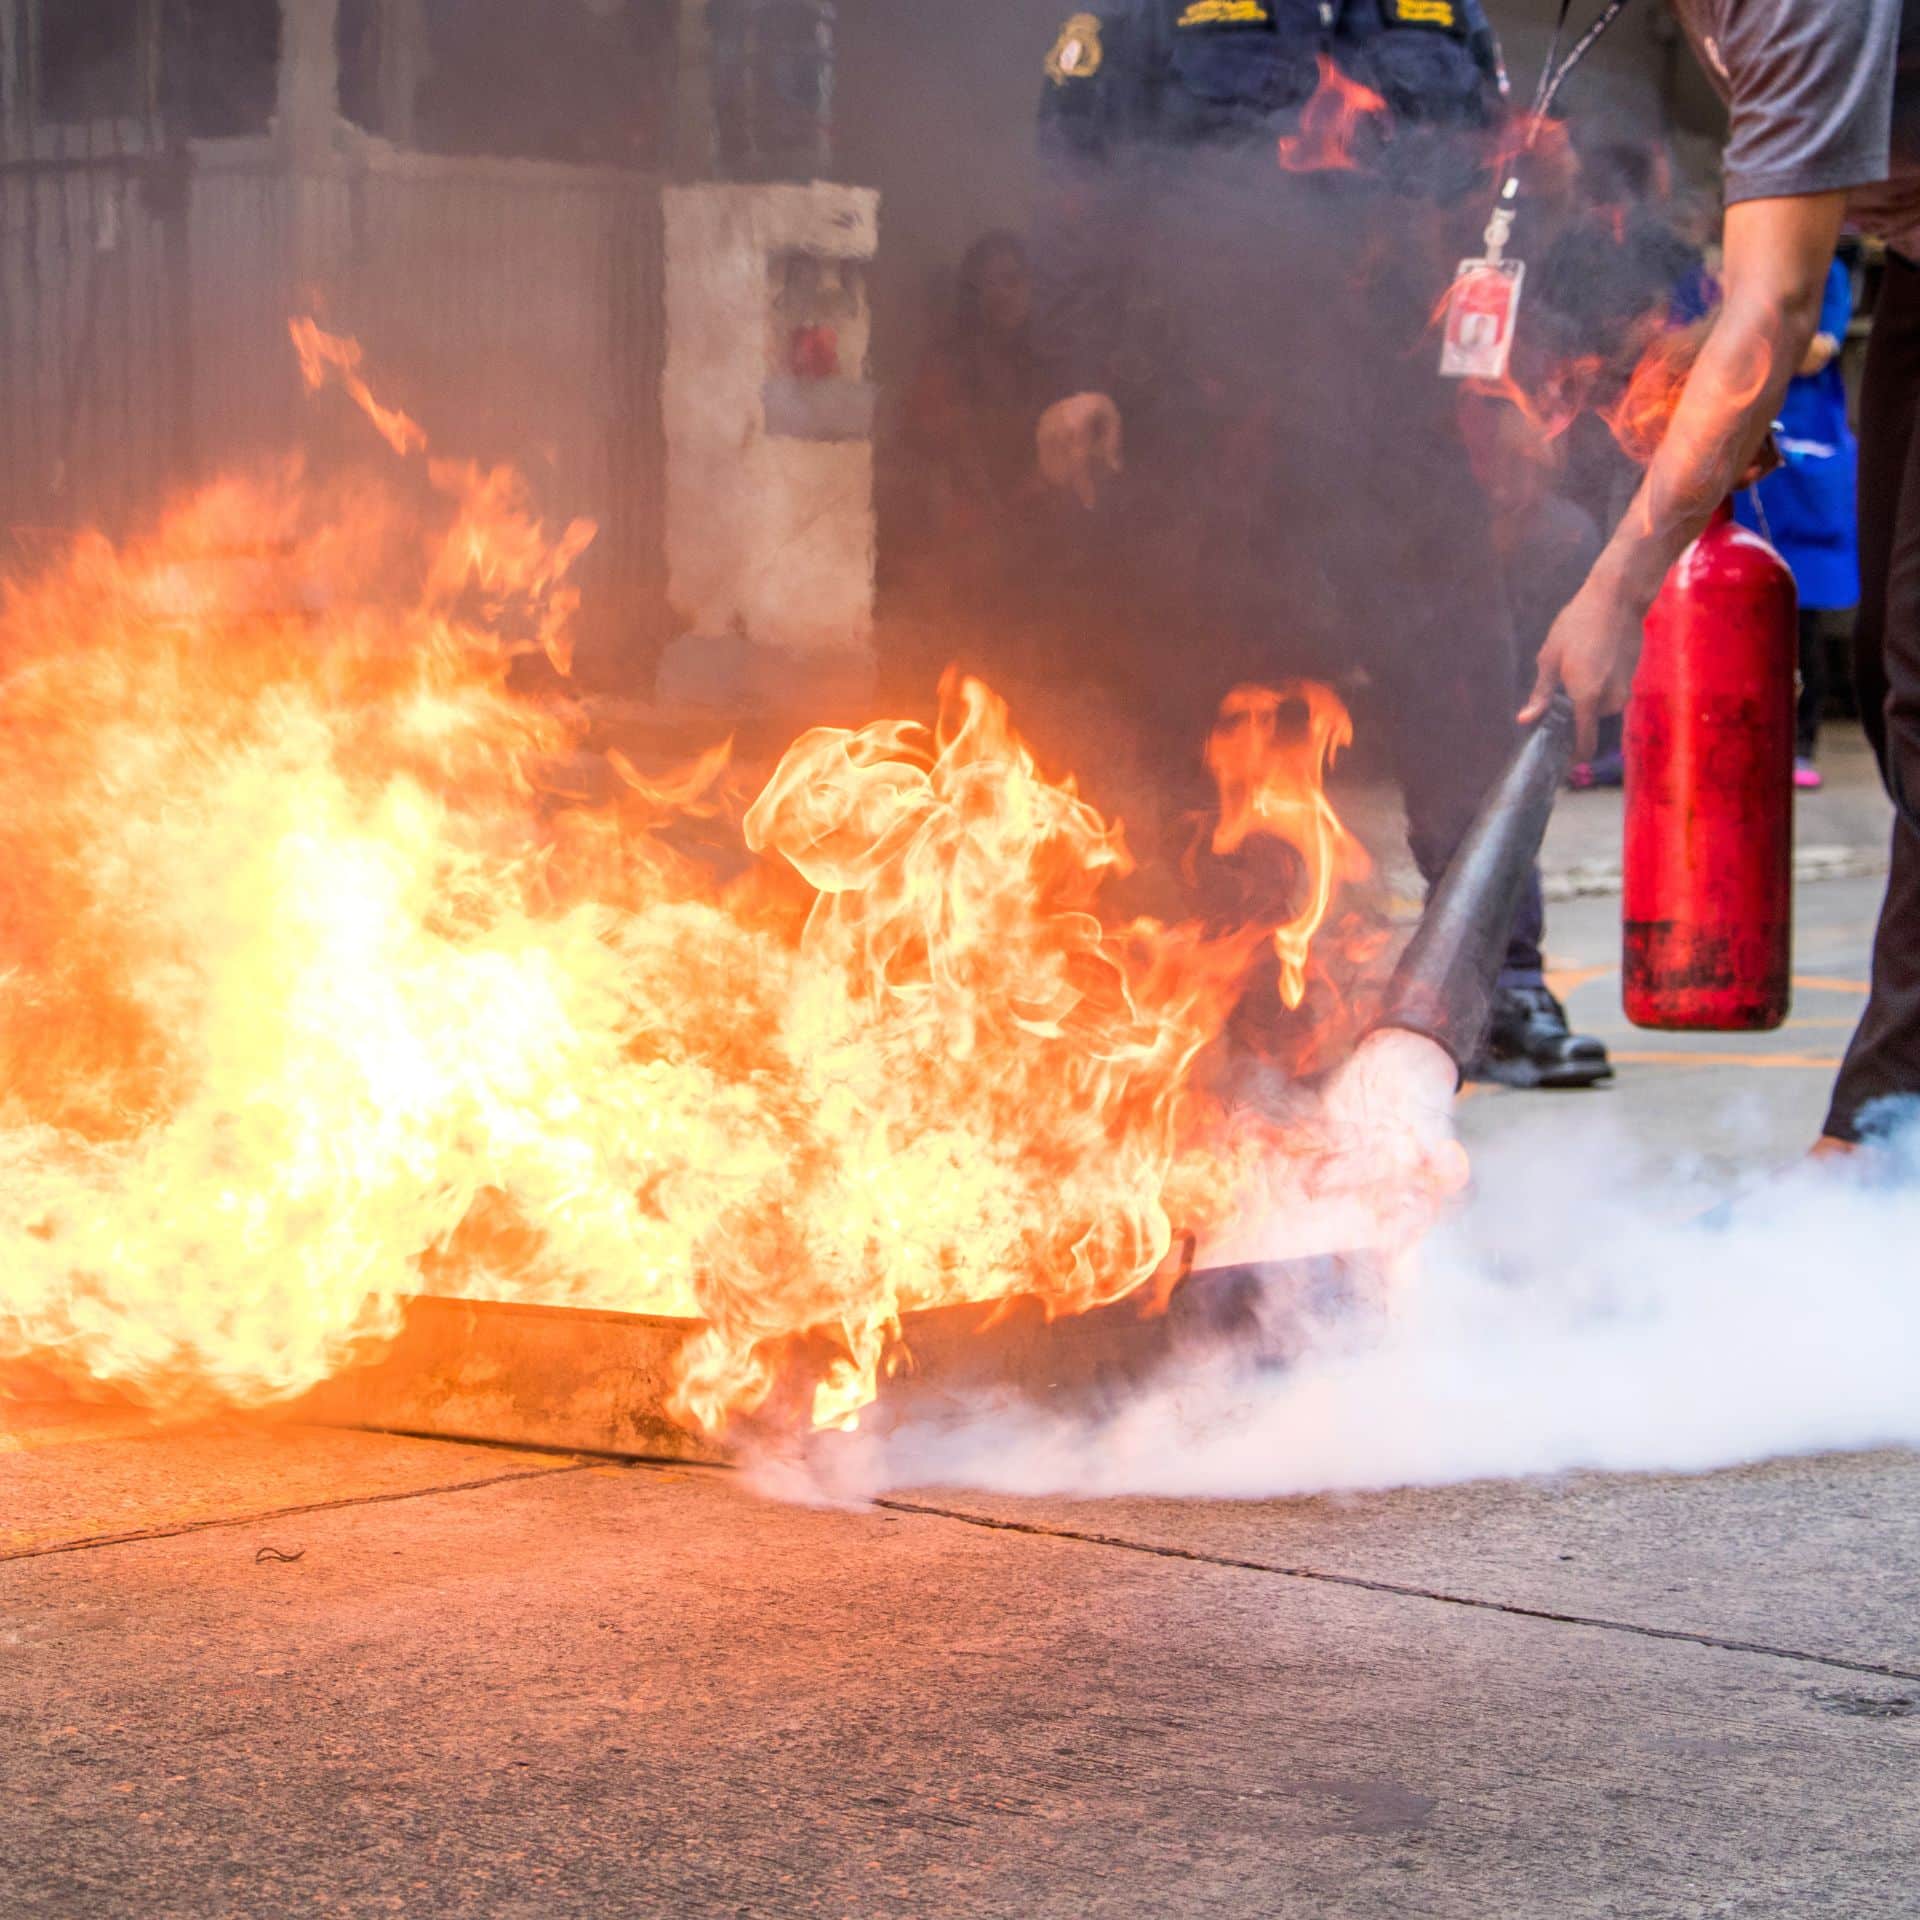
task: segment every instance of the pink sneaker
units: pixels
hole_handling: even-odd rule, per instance
[[[1803,791],[1818,791],[1824,786],[1824,777],[1811,761],[1803,757],[1796,757],[1794,765],[1793,782],[1796,789]]]

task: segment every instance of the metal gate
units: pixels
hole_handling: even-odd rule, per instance
[[[185,152],[155,148],[139,128],[113,124],[46,129],[0,156],[0,544],[6,558],[84,522],[116,526],[148,513],[191,468],[193,404],[187,220],[189,180]]]
[[[84,524],[122,531],[152,517],[179,484],[327,439],[298,382],[286,322],[303,311],[362,340],[370,379],[429,428],[437,452],[520,466],[548,518],[591,517],[601,529],[579,572],[586,653],[629,685],[644,671],[665,632],[662,243],[659,178],[621,170],[386,151],[318,173],[295,172],[263,142],[202,142],[170,152],[144,143],[139,129],[46,129],[32,153],[0,158],[0,564],[18,561]]]
[[[649,660],[664,627],[664,443],[659,390],[665,359],[661,181],[643,173],[552,163],[398,153],[380,156],[349,177],[332,286],[338,290],[337,319],[363,343],[368,370],[428,429],[438,452],[519,467],[549,521],[585,517],[598,523],[597,537],[580,563],[582,671],[605,667],[629,686]]]

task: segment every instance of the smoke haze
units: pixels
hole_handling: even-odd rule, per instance
[[[1251,1499],[1595,1470],[1694,1473],[1791,1454],[1920,1444],[1920,1287],[1893,1249],[1920,1244],[1920,1129],[1910,1130],[1893,1154],[1901,1180],[1868,1181],[1852,1169],[1806,1165],[1730,1201],[1702,1175],[1649,1173],[1616,1126],[1597,1124],[1551,1160],[1524,1138],[1478,1152],[1475,1194],[1402,1281],[1385,1321],[1332,1317],[1317,1327],[1295,1363],[1269,1372],[1217,1355],[1173,1374],[1100,1419],[981,1405],[954,1421],[834,1444],[823,1459],[827,1485],[841,1495],[943,1483],[1017,1494],[1206,1496]]]

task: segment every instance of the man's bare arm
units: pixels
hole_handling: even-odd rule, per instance
[[[1824,284],[1842,222],[1846,196],[1834,193],[1747,201],[1728,208],[1725,233],[1724,299],[1638,494],[1580,592],[1558,618],[1540,655],[1537,683],[1520,719],[1530,722],[1543,714],[1557,686],[1564,685],[1577,710],[1583,752],[1590,753],[1598,716],[1624,707],[1638,661],[1644,617],[1671,567],[1747,469],[1817,328]]]

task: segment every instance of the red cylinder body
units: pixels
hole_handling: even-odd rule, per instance
[[[1636,1026],[1661,1030],[1762,1031],[1780,1027],[1790,1008],[1794,717],[1797,658],[1797,595],[1790,569],[1770,545],[1734,522],[1729,503],[1676,564],[1647,618],[1645,649],[1626,722],[1623,989],[1626,1014]]]

